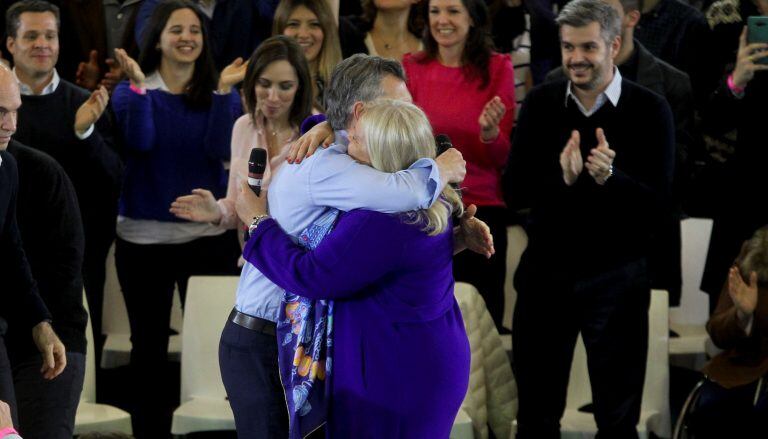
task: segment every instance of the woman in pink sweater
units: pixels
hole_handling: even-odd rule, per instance
[[[459,255],[454,260],[454,276],[456,280],[468,282],[476,286],[483,296],[497,327],[501,326],[504,301],[504,291],[507,213],[501,190],[501,176],[508,156],[515,109],[513,66],[508,55],[494,53],[489,37],[487,8],[482,0],[430,0],[424,18],[429,24],[429,31],[424,38],[425,51],[404,57],[403,63],[408,79],[408,87],[415,103],[427,114],[436,134],[447,134],[467,162],[467,175],[461,186],[465,205],[474,204],[478,206],[477,216],[488,224],[494,237],[495,255],[487,260],[479,255]]]
[[[263,42],[256,50],[249,60],[243,84],[244,99],[247,112],[235,122],[232,134],[229,180],[225,198],[217,200],[209,190],[202,188],[194,189],[191,194],[177,198],[170,209],[177,217],[196,222],[209,222],[228,229],[235,228],[238,222],[234,207],[239,189],[239,181],[247,179],[249,155],[252,148],[257,147],[267,149],[268,163],[261,188],[266,189],[276,168],[285,161],[290,145],[298,136],[300,124],[311,113],[313,94],[311,78],[308,65],[302,49],[291,37],[275,36]]]

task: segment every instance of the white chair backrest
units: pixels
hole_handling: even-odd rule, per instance
[[[713,222],[711,219],[695,218],[687,218],[681,222],[682,260],[682,289],[680,306],[670,309],[670,318],[672,322],[683,325],[705,325],[709,316],[709,306],[708,295],[699,289],[706,261],[709,245]]]
[[[87,345],[85,363],[85,371],[83,387],[81,393],[80,400],[87,402],[96,402],[96,390],[95,367],[95,362],[94,343],[90,312],[87,301],[85,298],[85,294],[83,294],[83,305],[88,313],[88,317],[86,331],[86,335]]]
[[[668,319],[668,293],[663,290],[652,290],[651,295],[651,301],[649,311],[649,328],[648,351],[645,380],[641,411],[654,411],[662,414],[658,421],[664,424],[655,431],[669,431],[671,424],[669,417],[669,378],[668,355],[669,330]],[[588,374],[586,352],[582,339],[580,334],[576,345],[570,374],[567,399],[567,408],[577,409],[592,401],[590,383]]]
[[[108,334],[130,334],[130,330],[126,307],[119,283],[115,263],[115,245],[114,242],[109,251],[106,262],[106,274],[104,290],[104,296],[102,326],[103,333]]]
[[[523,228],[517,225],[507,227],[507,251],[505,284],[504,288],[505,296],[504,311],[502,323],[506,327],[511,328],[514,308],[516,302],[517,292],[514,286],[514,276],[522,255],[527,246],[528,240],[527,235]]]
[[[671,419],[669,403],[669,384],[670,380],[669,369],[669,299],[667,290],[652,290],[651,295],[651,301],[649,311],[649,328],[648,351],[646,366],[646,371],[641,410],[647,412],[655,412],[661,414],[650,421],[657,425],[648,427],[655,432],[663,432],[662,437],[668,437],[671,432]]]
[[[226,394],[221,378],[218,359],[218,347],[222,330],[233,305],[239,277],[235,276],[194,276],[189,279],[187,293],[182,335],[181,390],[181,403],[185,402],[196,396],[219,397],[224,398]]]

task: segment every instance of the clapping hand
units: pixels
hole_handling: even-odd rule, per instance
[[[612,164],[615,157],[616,153],[610,148],[602,128],[596,128],[596,137],[598,141],[597,147],[592,149],[586,163],[584,165],[587,169],[589,173],[598,184],[603,185],[612,174]]]
[[[582,171],[584,166],[580,148],[580,135],[578,131],[573,130],[571,135],[560,155],[560,163],[563,173],[563,178],[566,185],[570,186],[575,183]]]
[[[756,308],[758,299],[757,276],[755,271],[751,272],[749,278],[749,285],[744,282],[738,267],[734,266],[730,268],[728,278],[728,293],[736,308],[740,321],[747,321],[753,314]]]
[[[215,198],[211,191],[203,189],[193,189],[192,194],[179,197],[171,204],[170,212],[179,218],[195,222],[200,222],[219,223],[221,220],[221,213]]]
[[[99,84],[103,86],[111,93],[114,89],[117,84],[123,76],[123,71],[120,65],[116,61],[115,59],[109,58],[104,61],[109,69],[105,74],[103,78]]]
[[[223,69],[220,75],[218,87],[217,91],[221,94],[226,94],[230,93],[233,86],[243,81],[247,70],[248,62],[244,62],[242,57],[238,57],[230,64]]]
[[[468,205],[460,219],[459,231],[461,244],[468,249],[489,258],[495,253],[492,236],[488,225],[474,216],[477,210],[476,205]]]
[[[144,84],[146,77],[139,65],[135,60],[128,55],[124,49],[116,48],[115,51],[115,57],[120,67],[135,87],[142,89],[144,88]]]
[[[101,73],[98,61],[98,52],[95,50],[91,50],[89,54],[89,58],[88,62],[80,62],[76,72],[76,84],[88,90],[95,90],[98,84]]]
[[[478,121],[481,129],[480,137],[482,142],[491,142],[497,138],[499,134],[499,125],[503,117],[506,112],[506,108],[500,97],[496,96],[489,101],[488,101],[482,111]]]
[[[78,135],[83,135],[92,125],[96,123],[103,113],[106,108],[109,101],[109,94],[105,87],[101,86],[92,92],[90,97],[81,105],[76,114],[74,127],[75,131]]]

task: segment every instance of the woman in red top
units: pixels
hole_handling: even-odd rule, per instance
[[[515,109],[513,66],[509,56],[493,52],[488,30],[488,12],[483,0],[430,0],[425,11],[425,19],[429,25],[429,32],[424,35],[424,51],[404,57],[403,63],[408,79],[408,87],[415,103],[427,114],[436,134],[447,134],[467,162],[467,175],[461,186],[465,205],[474,204],[478,206],[477,216],[488,224],[494,237],[495,255],[487,260],[478,255],[459,255],[454,262],[454,276],[456,280],[468,282],[476,286],[483,296],[496,325],[500,327],[503,314],[507,215],[501,189],[501,176],[508,156]]]

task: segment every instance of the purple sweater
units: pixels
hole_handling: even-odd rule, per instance
[[[335,438],[447,438],[468,386],[470,351],[460,311],[453,294],[452,259],[452,234],[450,230],[431,238],[417,226],[405,223],[400,216],[360,210],[341,214],[336,227],[313,252],[296,245],[274,220],[263,221],[246,244],[243,256],[271,280],[281,287],[298,294],[317,299],[335,299],[334,347],[331,409],[327,436]]]
[[[194,188],[203,188],[211,190],[216,198],[221,198],[225,195],[227,175],[222,163],[230,159],[230,143],[233,124],[242,112],[240,100],[236,92],[225,95],[214,94],[210,109],[193,109],[185,102],[184,97],[158,90],[148,90],[145,96],[130,90],[128,81],[123,81],[116,87],[112,99],[114,113],[122,134],[126,152],[126,167],[122,195],[120,201],[120,214],[129,218],[177,222],[183,222],[168,211],[170,205],[177,197],[189,194]]]

